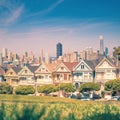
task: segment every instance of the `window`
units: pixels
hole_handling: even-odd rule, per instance
[[[18,79],[22,80],[26,80],[26,77],[21,77]]]
[[[14,72],[10,72],[10,75],[14,74],[12,73]]]
[[[27,70],[25,70],[25,73],[27,73]]]
[[[84,69],[84,65],[81,65],[81,69]]]
[[[64,70],[64,67],[61,67],[61,70]]]

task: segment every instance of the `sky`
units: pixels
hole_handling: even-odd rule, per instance
[[[104,46],[109,48],[111,54],[114,46],[120,46],[120,0],[0,0],[0,52],[3,47],[13,52],[20,53],[33,51],[34,54],[39,55],[42,48],[44,53],[44,54],[48,54],[51,56],[56,56],[56,44],[60,41],[63,45],[63,53],[65,53],[69,50],[70,51],[82,51],[88,47],[92,47],[94,51],[95,50],[99,50],[99,36],[102,35],[104,36]]]

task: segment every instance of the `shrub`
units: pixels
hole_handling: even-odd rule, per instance
[[[45,85],[43,86],[38,86],[38,89],[37,89],[39,93],[42,93],[49,94],[49,93],[58,91],[58,87],[54,85]]]
[[[79,90],[81,92],[94,91],[95,90],[96,91],[100,90],[100,85],[97,83],[92,82],[90,83],[85,83],[80,85]]]
[[[105,90],[110,91],[117,91],[115,92],[120,91],[120,78],[117,79],[113,80],[111,80],[105,83]]]
[[[66,92],[74,92],[75,90],[75,86],[74,85],[70,83],[65,83],[67,84],[64,83],[62,84],[60,84],[60,89],[65,91]]]
[[[15,89],[15,93],[18,94],[25,95],[30,94],[34,94],[35,92],[35,90],[33,86],[29,85],[22,85],[24,86],[19,86]]]
[[[7,83],[0,83],[0,94],[12,94],[13,90],[12,86],[11,86]]]

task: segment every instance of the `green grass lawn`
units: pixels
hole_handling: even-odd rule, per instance
[[[54,97],[44,96],[32,96],[14,95],[0,95],[0,120],[120,120],[120,102],[114,101],[101,101],[103,102],[97,101],[82,101],[73,99],[65,98]]]

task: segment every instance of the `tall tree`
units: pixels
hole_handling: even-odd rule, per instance
[[[113,80],[112,80],[105,83],[105,90],[110,91],[114,91],[119,92],[120,90],[120,78],[117,79]]]
[[[113,56],[119,60],[120,62],[120,46],[112,48],[114,49],[113,54]]]
[[[100,84],[92,82],[90,83],[85,83],[80,85],[79,90],[81,92],[88,92],[96,90],[95,91],[101,90],[100,89]]]

